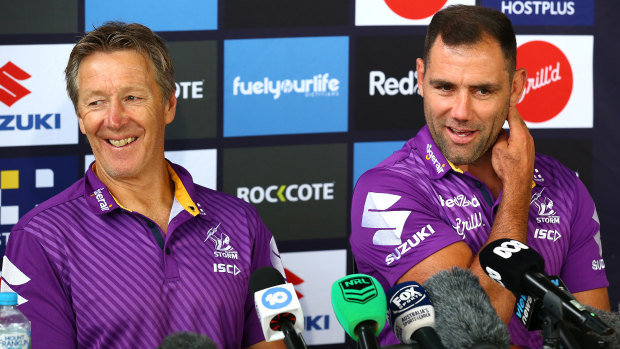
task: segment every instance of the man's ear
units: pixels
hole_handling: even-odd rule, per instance
[[[423,59],[417,57],[416,62],[417,82],[419,92],[422,97],[423,97],[423,88],[424,68],[424,63]]]
[[[520,68],[515,71],[512,81],[510,96],[510,106],[515,107],[517,103],[521,101],[527,82],[527,70],[524,68]]]
[[[177,103],[177,99],[174,94],[171,94],[169,98],[165,103],[164,107],[165,117],[164,115],[165,124],[169,124],[173,121],[175,116]]]
[[[83,121],[83,119],[79,114],[77,115],[79,127],[82,134],[86,135],[85,129]]]

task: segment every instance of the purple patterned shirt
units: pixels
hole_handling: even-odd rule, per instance
[[[275,242],[253,207],[240,199],[196,185],[187,171],[178,165],[169,165],[169,171],[177,189],[167,233],[163,234],[157,225],[143,215],[121,208],[90,168],[84,177],[67,189],[26,214],[12,229],[3,264],[3,291],[12,290],[19,295],[19,309],[32,321],[32,348],[156,348],[165,337],[177,331],[187,331],[207,335],[221,348],[238,348],[251,345],[264,339],[248,288],[249,275],[257,268],[269,265],[282,269]]]
[[[434,253],[455,242],[464,241],[476,255],[489,236],[494,220],[494,213],[501,200],[501,195],[495,201],[486,186],[470,174],[452,166],[445,158],[434,142],[426,125],[398,151],[360,177],[353,194],[351,214],[352,231],[350,241],[359,272],[374,276],[386,290],[395,285],[398,279],[412,267]],[[553,158],[536,153],[532,195],[529,214],[527,243],[544,257],[548,275],[559,275],[572,293],[608,286],[603,264],[598,218],[592,198],[576,175]],[[509,327],[512,343],[539,349],[542,341],[538,331],[528,332],[513,314]],[[380,336],[382,345],[399,343],[387,324]]]

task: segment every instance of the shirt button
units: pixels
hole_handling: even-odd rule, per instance
[[[170,255],[171,253],[170,249],[168,248],[166,248],[165,251],[166,255]]]

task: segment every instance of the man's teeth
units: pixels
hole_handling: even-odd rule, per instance
[[[135,137],[132,137],[128,138],[119,140],[115,140],[109,139],[108,142],[114,146],[117,147],[121,147],[133,142],[134,141],[138,138]]]
[[[456,135],[460,137],[464,137],[469,135],[473,132],[471,131],[461,131],[451,128],[451,131],[456,134]]]

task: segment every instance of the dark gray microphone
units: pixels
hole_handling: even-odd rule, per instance
[[[162,342],[158,349],[218,349],[218,347],[213,340],[208,337],[204,335],[195,333],[187,332],[175,332],[166,337]]]
[[[460,348],[483,349],[510,348],[510,336],[507,328],[492,305],[488,296],[481,286],[477,277],[468,270],[456,267],[449,270],[443,270],[430,277],[423,285],[431,299],[435,310],[435,328],[445,348]]]

